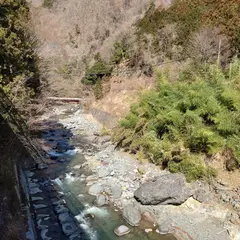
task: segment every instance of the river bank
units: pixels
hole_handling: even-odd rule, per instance
[[[186,197],[181,205],[176,206],[171,204],[144,205],[137,201],[134,194],[141,186],[155,178],[168,177],[172,182],[172,175],[167,172],[161,170],[153,164],[144,162],[142,163],[123,151],[117,151],[111,142],[109,136],[104,134],[102,126],[91,115],[87,113],[77,105],[52,107],[51,111],[46,112],[38,121],[54,121],[61,125],[71,133],[68,137],[77,152],[82,154],[86,160],[71,160],[67,165],[68,178],[79,187],[79,182],[86,188],[86,192],[79,194],[79,198],[91,198],[94,205],[98,208],[104,208],[109,206],[114,211],[118,211],[123,212],[123,217],[131,226],[140,226],[133,229],[138,229],[151,239],[155,239],[153,234],[158,234],[158,232],[171,233],[179,239],[210,239],[221,239],[225,240],[230,239],[239,239],[239,234],[238,225],[239,217],[231,208],[222,204],[218,197],[207,184],[200,182],[192,184],[187,184],[182,176],[176,177],[182,182],[181,186],[173,183],[176,188],[176,192],[182,190]],[[49,153],[52,160],[59,158],[51,148],[58,139],[51,138],[46,131],[46,134],[51,143],[46,144],[42,142],[44,150]],[[52,173],[58,179],[65,181],[66,176],[59,176],[54,169]],[[47,171],[51,174],[51,166]],[[148,195],[154,195],[154,193],[149,192]],[[165,239],[172,239],[170,235]],[[65,160],[57,159],[63,162]]]

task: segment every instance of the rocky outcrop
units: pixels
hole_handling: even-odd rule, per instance
[[[124,206],[123,211],[123,216],[126,221],[132,226],[138,226],[141,220],[141,215],[139,209],[132,204],[127,204],[129,205]]]
[[[155,205],[159,204],[166,205],[168,204],[179,205],[186,201],[192,194],[192,190],[191,192],[186,186],[186,181],[184,175],[180,174],[167,174],[155,178],[143,184],[136,190],[134,194],[135,198],[139,201],[144,205]]]

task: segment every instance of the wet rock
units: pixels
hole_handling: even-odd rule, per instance
[[[51,216],[48,214],[36,214],[36,218],[37,220],[45,218]]]
[[[78,229],[75,223],[73,222],[67,222],[69,223],[65,223],[62,225],[62,229],[65,235],[66,234],[67,236],[71,235],[77,231]]]
[[[65,142],[58,142],[56,145],[56,152],[61,153],[65,153],[68,149],[69,151],[69,144]]]
[[[52,200],[52,205],[61,205],[66,203],[67,202],[63,199],[59,199],[61,200],[53,201]]]
[[[38,184],[33,182],[29,182],[29,188],[33,188],[38,187],[40,186]]]
[[[38,220],[37,219],[37,223],[38,229],[46,229],[51,225],[53,224],[52,219],[51,221],[49,217],[46,218],[42,218]]]
[[[58,156],[55,156],[54,155],[50,156],[50,159],[53,160],[57,160],[58,158]]]
[[[99,169],[98,172],[98,177],[100,178],[107,177],[109,174],[109,170],[107,168],[103,168],[103,167]]]
[[[37,169],[42,170],[46,169],[47,167],[48,169],[48,165],[44,163],[40,163],[37,165]]]
[[[58,217],[61,224],[69,222],[72,222],[73,220],[73,219],[68,212],[63,213],[59,214],[59,216]]]
[[[26,173],[27,177],[31,178],[31,177],[35,175],[36,174],[30,171],[26,171]]]
[[[75,234],[70,235],[69,238],[71,240],[82,240],[81,234],[77,233],[73,233]]]
[[[99,194],[104,191],[104,189],[102,185],[98,184],[93,184],[89,189],[88,193],[91,195],[95,195],[95,196]]]
[[[114,230],[114,233],[118,236],[122,236],[127,234],[131,231],[130,230],[127,226],[123,225],[122,225],[118,227]]]
[[[137,207],[136,207],[132,204],[128,204],[123,207],[123,216],[126,221],[132,226],[138,226],[141,220],[141,216],[140,212]]]
[[[31,197],[31,199],[33,202],[38,201],[44,200],[44,198],[42,197]]]
[[[99,207],[106,205],[108,202],[108,200],[106,196],[102,194],[99,194],[97,197],[97,198],[96,202]]]
[[[134,194],[135,198],[139,201],[144,205],[152,205],[163,204],[161,205],[172,204],[177,205],[181,204],[187,200],[192,194],[192,192],[186,187],[186,183],[184,175],[180,174],[165,174],[167,175],[160,176],[153,179],[143,184],[136,190]]]
[[[61,214],[61,213],[65,213],[69,211],[66,207],[62,205],[59,205],[55,207],[55,209],[56,213]]]
[[[42,189],[41,191],[39,187],[34,187],[36,188],[30,188],[30,195],[34,195],[38,193],[42,193]]]
[[[43,204],[33,204],[33,208],[37,210],[38,209],[40,209],[48,207],[47,205]]]
[[[63,163],[67,161],[68,160],[61,158],[63,159],[59,159],[58,162]]]
[[[42,239],[43,240],[51,240],[52,238],[47,236],[48,230],[49,229],[42,229],[40,234]]]

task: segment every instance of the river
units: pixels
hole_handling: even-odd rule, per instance
[[[147,221],[141,221],[140,226],[136,227],[130,226],[124,219],[120,210],[111,203],[102,207],[96,206],[96,197],[88,194],[88,187],[85,180],[82,176],[87,176],[92,174],[90,170],[80,169],[77,173],[73,171],[74,167],[84,164],[87,160],[81,150],[81,146],[77,146],[79,139],[67,127],[60,123],[62,118],[67,119],[69,112],[64,115],[50,115],[49,119],[42,120],[38,122],[40,136],[39,140],[44,147],[48,149],[48,154],[51,159],[46,170],[32,172],[35,174],[33,181],[39,183],[37,186],[44,192],[39,195],[34,195],[34,197],[40,197],[45,200],[37,204],[42,204],[46,206],[50,205],[49,200],[49,190],[45,191],[45,186],[50,186],[54,185],[54,190],[61,194],[61,199],[64,199],[64,203],[76,223],[81,231],[81,238],[72,238],[74,234],[68,235],[68,239],[64,235],[57,230],[52,234],[51,228],[38,227],[37,234],[37,239],[41,239],[45,240],[56,239],[56,231],[60,239],[109,240],[119,239],[154,240],[174,240],[175,238],[171,235],[161,235],[155,231],[158,227]],[[129,226],[130,233],[119,238],[113,230],[121,225]],[[51,218],[58,222],[59,215],[57,215]],[[39,217],[34,209],[35,217]],[[43,185],[40,183],[44,179]],[[32,202],[32,205],[36,204],[36,202]],[[53,206],[54,215],[56,213]],[[148,228],[149,232],[144,231]],[[47,209],[44,213],[48,212]],[[55,195],[54,197],[60,197]],[[48,219],[49,217],[42,220]]]

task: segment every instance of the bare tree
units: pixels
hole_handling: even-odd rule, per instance
[[[223,64],[226,63],[231,55],[231,47],[228,39],[225,35],[221,34],[220,30],[217,28],[206,28],[201,30],[193,36],[189,49],[189,54],[192,58],[202,62],[216,63],[218,62]]]

